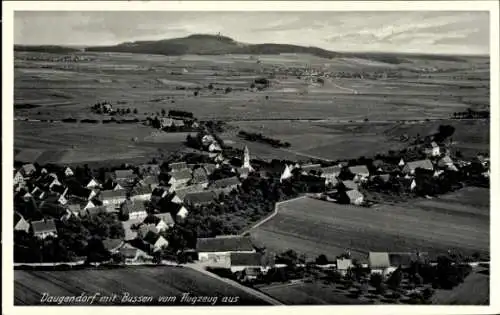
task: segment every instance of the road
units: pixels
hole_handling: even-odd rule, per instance
[[[229,279],[221,277],[217,275],[206,270],[202,264],[196,263],[189,263],[184,265],[184,267],[190,268],[194,270],[216,279],[234,287],[245,292],[254,296],[272,305],[284,305],[284,304],[261,292],[251,288],[247,287]]]

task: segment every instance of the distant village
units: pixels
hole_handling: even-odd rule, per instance
[[[187,154],[139,165],[125,165],[109,169],[91,169],[87,166],[38,165],[17,163],[14,172],[14,258],[17,265],[38,264],[104,264],[121,265],[173,263],[197,263],[205,267],[225,270],[239,281],[276,281],[293,276],[268,272],[279,267],[306,264],[294,251],[275,254],[256,247],[243,231],[272,212],[276,203],[303,195],[329,202],[368,207],[384,198],[397,196],[404,200],[421,196],[428,198],[460,188],[464,185],[489,186],[489,157],[483,155],[467,160],[453,156],[447,140],[454,132],[448,127],[443,127],[435,136],[407,149],[373,157],[334,162],[317,161],[305,162],[252,159],[252,154],[246,146],[241,150],[230,147],[220,139],[213,127],[197,125],[198,133],[185,139],[188,145],[199,150],[200,154]],[[315,265],[330,268],[343,276],[355,272],[381,275],[380,283],[390,278],[398,268],[414,268],[413,263],[425,259],[425,253],[369,253],[367,264],[359,264],[347,254],[331,262],[325,257],[317,257]],[[160,129],[196,122],[192,116],[181,113],[180,118],[158,118]],[[109,110],[105,103],[98,108]]]

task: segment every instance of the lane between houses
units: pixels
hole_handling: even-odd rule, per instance
[[[247,287],[229,279],[221,277],[217,275],[206,270],[202,264],[193,263],[189,263],[184,265],[185,267],[190,268],[194,270],[216,279],[234,287],[239,289],[260,299],[272,305],[284,305],[284,304],[265,294],[261,292],[251,288]]]

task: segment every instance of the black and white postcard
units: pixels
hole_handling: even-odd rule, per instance
[[[397,313],[494,313],[499,310],[490,266],[495,260],[495,189],[498,125],[498,3],[494,1],[422,2],[256,2],[50,1],[18,2],[4,3],[3,32],[3,256],[4,302],[16,315],[20,306],[84,306],[87,312],[99,311],[96,306],[118,307],[133,306],[162,306],[159,311],[202,310],[208,312],[234,306],[250,312],[290,312],[297,306],[343,306],[343,311],[368,310],[357,306],[397,307]]]

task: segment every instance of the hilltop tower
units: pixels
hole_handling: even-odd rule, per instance
[[[245,146],[244,149],[242,161],[243,161],[243,165],[242,166],[243,168],[247,168],[251,171],[253,170],[252,166],[250,164],[250,157],[249,150],[247,146]]]

